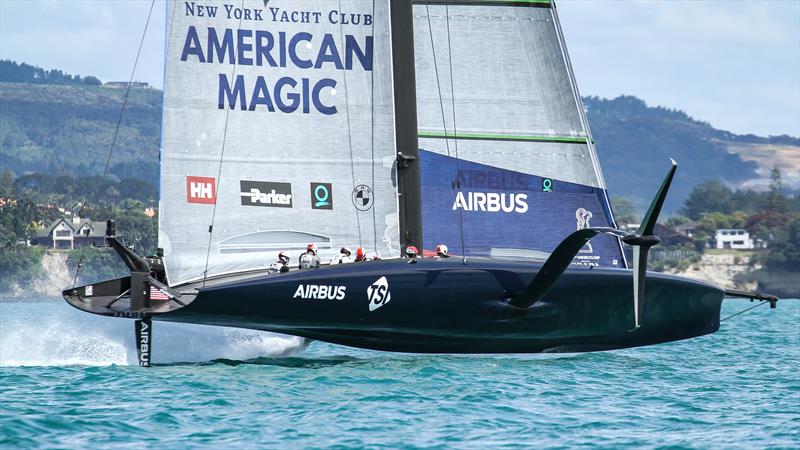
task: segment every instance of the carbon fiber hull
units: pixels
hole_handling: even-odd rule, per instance
[[[527,308],[509,306],[509,298],[522,290],[536,273],[538,267],[527,264],[474,258],[465,266],[458,257],[444,260],[424,259],[412,265],[403,260],[396,260],[342,265],[278,275],[256,275],[229,282],[219,278],[214,286],[200,287],[195,298],[187,305],[166,314],[154,315],[155,320],[193,323],[273,331],[349,346],[387,351],[426,353],[519,353],[596,351],[663,343],[709,334],[718,330],[720,309],[725,291],[708,283],[656,273],[648,273],[646,303],[641,329],[634,330],[632,276],[630,270],[574,268],[568,270],[544,299]]]

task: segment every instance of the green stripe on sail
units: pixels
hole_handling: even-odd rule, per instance
[[[588,142],[586,138],[566,136],[530,135],[497,134],[487,133],[467,133],[447,134],[439,132],[430,132],[420,131],[417,136],[422,138],[451,139],[459,139],[513,141],[534,142],[548,142],[584,144]]]

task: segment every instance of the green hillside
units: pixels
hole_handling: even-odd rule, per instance
[[[639,210],[643,209],[666,170],[669,156],[679,161],[679,170],[666,206],[666,213],[674,213],[695,186],[710,179],[719,179],[730,185],[759,186],[752,180],[767,179],[773,164],[783,169],[785,186],[793,187],[792,174],[800,172],[796,155],[800,153],[800,140],[786,136],[765,138],[750,135],[742,136],[718,130],[679,111],[658,107],[649,107],[639,98],[622,96],[611,100],[589,97],[584,100],[611,196],[629,198]],[[28,173],[41,172],[50,174],[80,176],[98,175],[103,172],[125,91],[86,83],[82,79],[52,71],[37,75],[37,67],[12,77],[3,71],[0,84],[0,155],[3,169],[8,169],[18,176]],[[135,88],[131,92],[108,171],[119,179],[138,178],[157,185],[162,95],[160,90]],[[7,82],[20,79],[37,80],[29,83]],[[42,77],[58,84],[42,84]]]
[[[0,82],[0,153],[3,167],[19,175],[29,172],[39,172],[68,175],[100,175],[103,171],[126,90],[84,85],[56,85]],[[154,89],[133,89],[130,93],[108,172],[120,178],[131,177],[153,181],[157,178],[160,135],[162,92]]]

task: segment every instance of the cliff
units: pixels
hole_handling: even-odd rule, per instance
[[[725,288],[752,291],[759,291],[777,295],[782,298],[800,298],[800,274],[784,271],[767,271],[757,262],[756,253],[741,251],[722,251],[712,250],[702,255],[700,261],[681,271],[666,270],[670,273],[711,282]]]

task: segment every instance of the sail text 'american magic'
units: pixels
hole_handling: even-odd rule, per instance
[[[206,28],[206,39],[201,39],[196,28],[190,25],[187,31],[180,60],[211,64],[215,63],[239,66],[257,66],[275,68],[293,68],[307,70],[330,68],[338,70],[353,70],[358,67],[365,71],[371,71],[373,66],[373,36],[364,36],[362,42],[355,36],[347,34],[343,38],[343,52],[338,48],[337,41],[331,33],[316,36],[307,32],[288,33],[282,31],[275,33],[266,30],[230,29],[218,30],[212,27]],[[329,93],[335,96],[336,80],[329,78],[313,80],[304,76],[298,80],[289,76],[279,77],[271,86],[263,75],[248,79],[243,75],[237,75],[231,80],[226,73],[219,73],[218,109],[237,108],[254,112],[259,105],[271,112],[291,113],[299,110],[307,114],[314,110],[326,115],[337,113],[336,105],[324,105],[321,95],[324,89],[330,89]]]

